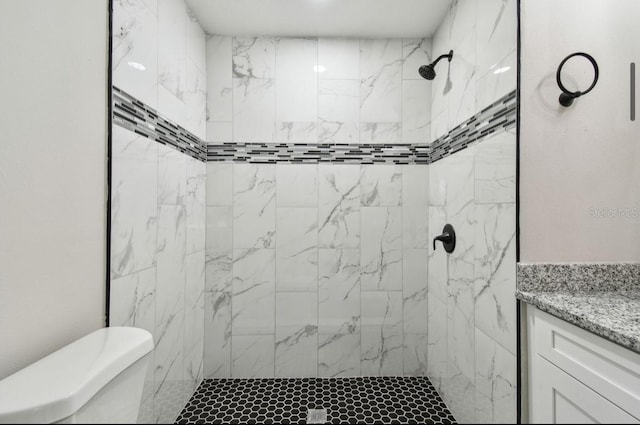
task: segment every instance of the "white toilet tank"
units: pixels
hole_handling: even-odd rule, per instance
[[[8,377],[0,382],[0,423],[136,423],[146,374],[148,358],[153,349],[153,340],[150,333],[142,329],[127,327],[111,327],[98,330],[68,345]]]

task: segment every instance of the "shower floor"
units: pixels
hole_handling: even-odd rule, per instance
[[[356,378],[295,378],[243,379],[205,379],[175,421],[179,423],[307,423],[308,409],[326,409],[328,423],[408,423],[445,424],[456,423],[454,418],[434,387],[426,377],[360,377]]]

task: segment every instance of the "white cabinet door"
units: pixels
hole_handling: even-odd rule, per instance
[[[536,354],[533,354],[531,396],[532,405],[530,407],[531,423],[638,423],[638,420],[611,402]]]

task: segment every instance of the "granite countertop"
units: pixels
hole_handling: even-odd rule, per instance
[[[636,352],[640,354],[640,263],[599,264],[583,263],[553,264],[527,264],[519,263],[518,268],[518,281],[516,298],[533,305],[541,310]]]
[[[541,310],[634,351],[640,353],[640,291],[602,291],[580,292],[530,292],[516,291],[516,298],[533,305]]]

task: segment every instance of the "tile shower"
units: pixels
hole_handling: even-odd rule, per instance
[[[153,421],[173,420],[202,379],[296,377],[427,376],[460,422],[515,422],[515,138],[514,109],[516,25],[515,1],[456,1],[432,39],[374,40],[210,36],[206,38],[180,1],[114,2],[114,85],[209,144],[207,161],[114,125],[111,324],[130,324],[152,330],[157,346],[149,396]],[[465,133],[474,116],[490,106],[507,118],[489,132]],[[448,255],[430,245],[445,223],[453,223],[460,238],[455,253]],[[416,70],[450,48],[456,52],[450,66],[443,63],[434,82],[423,80]],[[155,55],[157,67],[141,77],[129,64],[139,55]],[[177,400],[172,408],[159,409],[167,398]],[[332,149],[349,152],[340,159],[332,158]],[[392,152],[383,158],[369,152]],[[172,381],[181,391],[168,390]],[[450,142],[451,134],[463,134]]]

